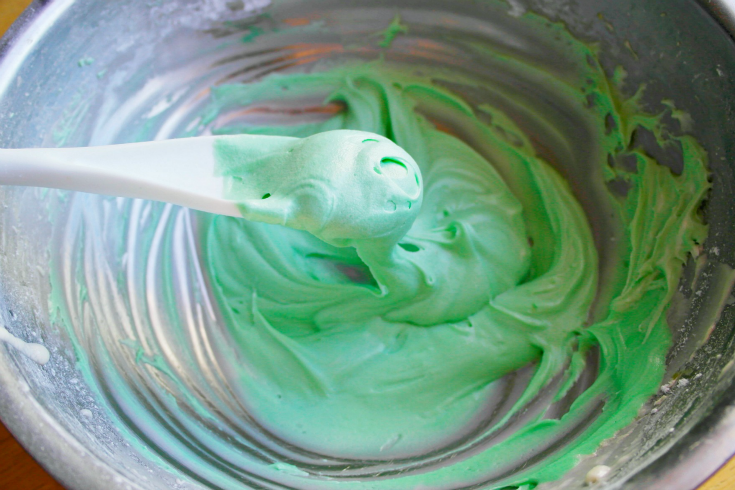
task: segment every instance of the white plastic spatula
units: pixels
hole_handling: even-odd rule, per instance
[[[238,217],[242,216],[235,203],[225,198],[223,177],[215,175],[215,161],[214,144],[219,137],[212,136],[120,145],[77,148],[41,149],[0,149],[0,184],[51,188],[85,192],[120,197],[137,198],[167,202],[208,212]]]
[[[305,230],[332,244],[342,246],[357,240],[405,233],[418,212],[421,204],[422,190],[420,170],[410,155],[385,137],[360,131],[340,130],[326,132],[305,138],[247,135],[198,137],[122,145],[61,149],[0,149],[0,185],[34,186],[167,202],[207,212],[243,218]]]

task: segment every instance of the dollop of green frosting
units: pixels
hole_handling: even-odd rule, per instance
[[[707,235],[697,211],[708,187],[704,150],[689,136],[676,137],[664,132],[659,117],[642,114],[635,100],[622,100],[598,66],[585,61],[586,89],[573,94],[571,86],[550,79],[563,98],[576,98],[589,114],[590,127],[599,141],[600,180],[625,182],[626,193],[604,197],[623,229],[614,282],[598,292],[599,260],[587,215],[566,180],[540,154],[528,135],[500,109],[487,105],[474,108],[440,82],[459,76],[422,74],[417,70],[381,62],[340,67],[319,73],[271,76],[258,83],[215,87],[210,115],[257,100],[307,99],[327,90],[326,103],[337,103],[344,109],[323,123],[245,128],[246,132],[304,137],[339,128],[377,133],[400,145],[418,164],[423,180],[423,205],[405,235],[390,247],[367,238],[337,243],[300,231],[311,227],[283,221],[294,229],[225,217],[210,217],[205,226],[205,256],[217,299],[246,367],[240,393],[258,422],[285,441],[319,454],[364,460],[406,458],[430,448],[462,443],[497,394],[498,380],[529,365],[533,372],[527,387],[486,434],[497,432],[556,379],[554,401],[563,398],[578,378],[592,349],[599,349],[601,360],[597,379],[559,419],[536,416],[508,438],[429,472],[370,482],[370,486],[324,481],[323,489],[338,486],[394,489],[475,482],[520,454],[533,452],[586,417],[591,418],[582,434],[517,481],[517,485],[555,479],[575,464],[577,455],[592,452],[600,442],[630,422],[661,382],[670,336],[664,317],[688,253]],[[685,167],[679,176],[631,143],[636,127],[651,131],[661,143],[674,141],[681,145]],[[483,143],[483,154],[432,115],[437,115]],[[624,152],[635,168],[608,167],[606,156]],[[358,222],[370,205],[350,215]],[[598,295],[609,303],[592,308]],[[223,157],[223,168],[236,168]]]
[[[225,177],[225,197],[238,202],[243,218],[304,230],[332,245],[345,247],[366,239],[390,247],[408,231],[422,206],[422,186],[419,168],[411,156],[387,138],[362,131],[334,130],[303,138],[264,136],[224,136],[215,141],[216,175]]]

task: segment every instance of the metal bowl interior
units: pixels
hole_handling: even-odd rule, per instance
[[[410,19],[438,12],[469,16],[509,16],[531,10],[565,24],[578,38],[599,43],[602,63],[607,67],[623,66],[628,72],[628,87],[647,84],[645,104],[652,113],[661,110],[661,100],[671,99],[695,121],[693,133],[709,153],[714,188],[705,211],[711,231],[704,249],[709,259],[692,287],[693,273],[685,277],[683,290],[702,292],[686,310],[670,316],[676,342],[667,360],[667,381],[683,373],[692,380],[687,389],[672,392],[657,404],[658,417],[642,417],[559,481],[538,488],[581,489],[586,472],[595,464],[607,464],[616,469],[606,488],[694,489],[735,452],[735,302],[729,294],[735,279],[735,200],[735,138],[735,49],[731,3],[710,1],[703,5],[692,0],[586,0],[577,2],[544,0],[483,2],[434,0],[368,0],[350,3],[347,8],[338,0],[251,0],[228,2],[224,0],[120,0],[112,3],[89,0],[37,1],[2,41],[0,65],[0,147],[82,146],[132,139],[137,128],[124,126],[130,120],[113,118],[130,99],[157,100],[172,94],[167,85],[195,67],[219,77],[232,73],[232,65],[204,63],[196,57],[219,46],[228,36],[240,36],[258,22],[276,22],[285,16],[334,19],[337,11],[349,11],[340,32],[328,34],[333,40],[379,30],[399,9]],[[101,410],[88,410],[101,405],[100,394],[81,381],[76,369],[76,355],[67,334],[55,324],[49,306],[48,264],[57,231],[50,222],[47,196],[38,190],[0,187],[0,276],[0,318],[12,334],[30,341],[42,341],[52,352],[52,361],[42,368],[9,348],[0,347],[0,415],[7,426],[37,460],[68,488],[208,488],[155,454],[128,443],[128,436]],[[242,57],[252,55],[243,43]],[[307,36],[300,43],[317,42]],[[254,68],[251,77],[263,75]]]

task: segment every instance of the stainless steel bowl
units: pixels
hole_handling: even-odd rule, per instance
[[[446,11],[478,16],[518,14],[527,8],[564,23],[578,38],[599,42],[604,66],[625,66],[631,87],[646,82],[649,108],[657,111],[661,99],[672,99],[695,120],[695,135],[710,154],[714,188],[705,213],[712,229],[705,250],[711,257],[697,287],[705,292],[689,309],[669,318],[676,330],[675,344],[668,358],[668,379],[683,372],[693,379],[688,389],[671,393],[657,407],[659,417],[642,417],[561,480],[538,488],[571,489],[581,487],[586,472],[596,464],[608,463],[615,469],[605,488],[693,490],[735,453],[735,301],[730,295],[735,264],[735,97],[735,1],[653,0],[485,0],[365,0],[346,3],[335,0],[136,0],[101,2],[93,0],[37,0],[3,39],[0,49],[0,148],[98,144],[135,138],[136,127],[124,125],[136,115],[123,110],[132,98],[144,100],[165,96],[168,84],[181,79],[183,67],[195,65],[204,69],[187,80],[205,84],[211,72],[221,77],[233,76],[237,55],[220,64],[203,63],[191,54],[217,49],[219,40],[251,28],[254,22],[277,22],[278,17],[261,14],[287,12],[316,20],[338,9],[359,9],[365,16],[346,18],[339,34],[328,33],[335,40],[353,31],[366,33],[392,15],[397,7],[413,13]],[[67,333],[58,327],[49,308],[48,263],[57,245],[65,241],[46,218],[51,211],[45,194],[36,190],[0,187],[0,319],[12,333],[24,339],[43,342],[52,352],[52,361],[42,368],[10,349],[0,346],[0,413],[5,424],[34,457],[66,487],[75,489],[206,488],[194,475],[186,475],[150,449],[128,444],[129,434],[119,430],[102,409],[104,392],[83,383],[75,368],[76,356]],[[287,66],[249,64],[252,75]],[[309,44],[311,37],[295,41]]]

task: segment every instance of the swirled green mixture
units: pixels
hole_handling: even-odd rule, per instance
[[[558,26],[530,13],[512,22],[519,35],[506,40],[500,27],[437,42],[421,38],[421,25],[406,32],[398,18],[386,38],[390,51],[383,60],[362,46],[319,45],[298,59],[299,45],[252,55],[278,57],[274,63],[309,61],[307,72],[270,75],[247,83],[215,86],[205,102],[187,101],[191,119],[176,136],[205,134],[273,136],[258,147],[219,143],[217,173],[227,179],[227,197],[240,201],[244,219],[193,213],[157,204],[123,201],[93,205],[75,196],[64,233],[64,252],[52,275],[52,309],[72,334],[81,371],[140,453],[207,487],[381,490],[530,489],[559,478],[633,420],[662,382],[671,336],[666,317],[685,262],[708,235],[699,211],[709,187],[705,152],[691,136],[679,134],[673,105],[654,115],[640,109],[639,96],[621,96],[622,72],[605,73],[594,50]],[[313,65],[311,55],[330,59]]]
[[[241,393],[257,422],[287,442],[320,454],[362,460],[406,458],[438,447],[462,455],[447,465],[386,480],[320,483],[321,488],[439,488],[475,484],[499,472],[519,454],[543,454],[545,441],[557,439],[586,418],[585,428],[560,451],[549,451],[543,464],[501,484],[530,485],[556,478],[634,418],[641,405],[658,390],[671,337],[664,316],[688,254],[707,234],[697,211],[708,186],[704,152],[692,138],[666,133],[658,116],[643,115],[635,101],[621,99],[598,65],[583,56],[576,67],[581,84],[548,78],[558,96],[585,113],[591,135],[599,140],[598,154],[591,155],[594,174],[625,189],[621,192],[606,191],[604,200],[623,230],[612,281],[598,292],[599,260],[590,226],[596,215],[585,212],[560,170],[543,157],[530,134],[492,104],[473,107],[448,87],[448,81],[473,85],[460,76],[380,62],[342,66],[318,73],[271,76],[258,83],[215,87],[210,115],[257,101],[311,99],[324,93],[326,104],[336,104],[343,109],[325,121],[299,125],[226,128],[220,132],[304,136],[340,128],[373,132],[390,139],[406,150],[420,166],[424,187],[423,205],[408,233],[388,249],[368,239],[338,248],[299,230],[224,217],[210,217],[205,225],[205,255],[213,289],[230,332],[237,341],[247,376],[242,376]],[[575,383],[592,351],[599,350],[600,366],[595,380],[559,418],[535,414],[514,434],[497,435],[531,400],[550,389],[558,402]],[[489,427],[480,427],[498,394],[496,381],[525,367],[533,373],[526,387]],[[679,176],[632,142],[636,129],[652,133],[660,146],[680,146],[684,164]],[[472,452],[478,432],[497,441]],[[618,158],[627,158],[627,165],[607,165]],[[592,310],[598,295],[606,302]],[[469,141],[482,141],[482,152]]]

